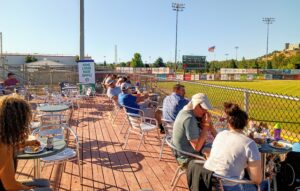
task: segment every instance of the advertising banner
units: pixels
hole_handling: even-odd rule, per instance
[[[226,74],[221,74],[221,80],[228,80],[228,75]]]
[[[241,78],[241,75],[239,74],[235,74],[234,76],[234,80],[238,80],[238,82]]]
[[[94,61],[92,60],[80,60],[79,62],[78,60],[78,65],[79,81],[80,83],[84,83],[88,84],[91,83],[95,84],[95,70]]]

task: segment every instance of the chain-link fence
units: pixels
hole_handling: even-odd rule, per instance
[[[131,75],[131,81],[139,81],[141,85],[145,87],[148,91],[157,92],[164,95],[170,94],[174,84],[179,83],[185,86],[186,92],[186,97],[190,98],[193,95],[200,92],[207,94],[214,109],[214,111],[221,114],[223,110],[223,102],[233,102],[239,104],[257,124],[268,127],[271,133],[273,133],[273,128],[276,123],[280,123],[282,127],[282,138],[294,142],[300,142],[300,98],[285,95],[275,94],[253,90],[208,84],[208,83],[192,81],[168,80],[149,75]]]

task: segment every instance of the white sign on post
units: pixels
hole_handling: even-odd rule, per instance
[[[95,72],[94,61],[92,60],[80,60],[78,63],[79,81],[81,83],[95,83]]]

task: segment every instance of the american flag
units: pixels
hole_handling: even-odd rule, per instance
[[[208,50],[210,52],[214,52],[215,48],[215,46],[211,46],[213,47],[209,47]]]

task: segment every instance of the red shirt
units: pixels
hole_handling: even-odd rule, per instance
[[[20,82],[16,79],[14,78],[10,79],[8,79],[4,81],[4,85],[5,87],[8,86],[14,86],[18,83]]]

